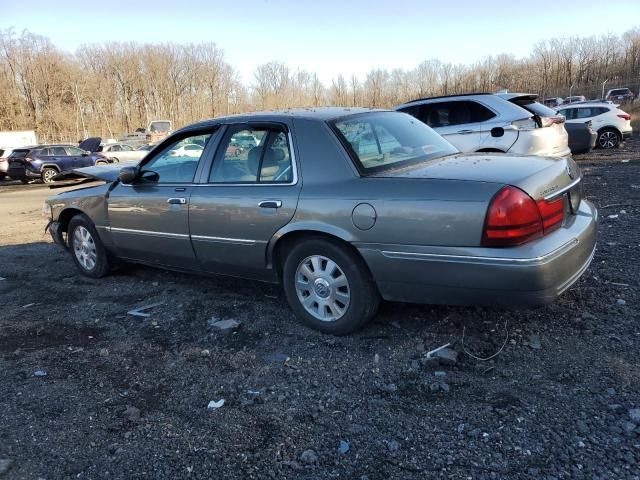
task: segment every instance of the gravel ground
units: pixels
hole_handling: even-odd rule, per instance
[[[0,478],[23,479],[98,478],[353,479],[640,479],[640,335],[638,285],[640,277],[640,140],[637,136],[620,149],[577,157],[585,175],[585,194],[600,207],[599,247],[589,272],[553,305],[526,311],[386,304],[373,324],[354,336],[338,338],[322,335],[298,325],[277,287],[236,280],[197,277],[141,267],[129,267],[99,281],[78,276],[69,257],[44,238],[36,214],[17,203],[9,221],[25,223],[23,244],[0,246],[0,434]],[[451,341],[455,357],[428,361],[426,352]],[[210,325],[211,319],[238,320],[241,327],[225,333]],[[127,315],[128,309],[156,303],[148,318]],[[207,408],[210,402],[225,399],[220,408]]]

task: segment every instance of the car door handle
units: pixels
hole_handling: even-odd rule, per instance
[[[181,205],[186,204],[186,198],[181,197],[179,198],[171,198],[167,199],[167,203],[172,204],[177,204]]]
[[[473,130],[468,129],[465,129],[457,131],[458,134],[469,134],[473,133]]]
[[[267,200],[259,202],[258,206],[261,208],[274,208],[276,209],[281,207],[282,205],[282,201],[280,200]]]

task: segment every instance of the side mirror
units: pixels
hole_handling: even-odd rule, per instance
[[[504,128],[500,127],[493,127],[490,132],[492,137],[502,137],[504,134]]]
[[[125,167],[121,168],[118,177],[119,181],[124,184],[130,184],[134,182],[138,178],[139,174],[138,168],[134,166]]]

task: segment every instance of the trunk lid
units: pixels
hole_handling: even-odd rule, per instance
[[[414,165],[402,168],[379,172],[371,176],[387,178],[414,178],[458,180],[484,182],[515,186],[524,191],[535,200],[552,197],[557,193],[579,183],[581,175],[578,167],[570,157],[557,157],[520,156],[504,154],[482,153],[472,153],[470,154],[458,154],[434,159]]]

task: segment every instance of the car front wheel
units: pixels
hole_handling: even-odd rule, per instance
[[[598,139],[598,147],[605,149],[610,149],[618,147],[620,143],[620,134],[616,131],[612,129],[604,129],[599,132]]]
[[[348,334],[363,327],[376,313],[380,302],[379,294],[369,271],[361,257],[335,242],[314,238],[295,244],[285,261],[283,271],[283,285],[288,302],[298,317],[308,326],[322,332],[338,335]]]
[[[82,274],[94,278],[98,278],[102,277],[108,273],[110,268],[108,255],[101,241],[93,224],[87,216],[81,214],[72,218],[69,223],[67,236],[69,248],[74,262]]]

